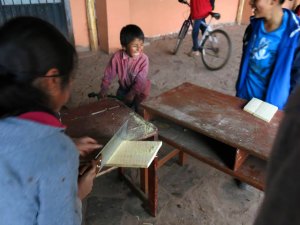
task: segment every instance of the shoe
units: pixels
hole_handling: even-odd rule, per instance
[[[248,192],[251,188],[252,187],[248,184],[237,179],[235,179],[235,181],[239,189],[244,190],[248,190]]]
[[[189,52],[188,55],[188,56],[193,57],[201,55],[199,54],[201,53],[197,50],[198,51],[193,51],[193,50]]]

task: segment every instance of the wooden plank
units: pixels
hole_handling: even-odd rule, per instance
[[[158,168],[160,168],[162,166],[168,161],[172,158],[179,154],[180,152],[180,150],[176,149],[174,149],[174,150],[170,152],[170,153],[163,157],[164,158],[159,159],[158,164]]]
[[[237,13],[237,18],[236,18],[238,25],[241,25],[242,23],[243,14],[245,2],[245,0],[239,0],[238,12]]]
[[[157,120],[152,122],[159,128],[159,135],[160,139],[166,143],[199,160],[217,169],[237,178],[242,181],[247,183],[263,191],[264,183],[265,167],[266,161],[254,157],[252,156],[248,158],[252,159],[248,162],[248,160],[241,165],[237,171],[234,171],[234,166],[236,151],[236,149],[231,148],[221,143],[192,131],[186,129],[180,126],[174,124],[168,121],[163,120]]]
[[[89,37],[90,47],[92,51],[97,51],[98,49],[98,34],[96,21],[96,17],[95,12],[96,14],[95,7],[95,0],[86,0],[86,9],[88,30],[89,32]]]
[[[253,156],[249,156],[248,158],[242,165],[235,173],[237,177],[241,177],[242,179],[247,178],[247,181],[244,181],[255,187],[261,190],[264,190],[265,186],[265,182],[267,167],[266,169],[267,165],[266,161],[264,161]]]
[[[269,156],[277,131],[280,122],[283,116],[283,112],[279,111],[275,114],[274,118],[268,123],[257,118],[242,110],[243,107],[247,102],[236,97],[227,95],[211,90],[188,83],[185,83],[156,97],[143,102],[142,105],[149,114],[167,119],[177,124],[205,135],[235,148],[243,149],[247,150],[250,154],[254,155],[262,159],[267,160]]]
[[[135,113],[121,102],[115,99],[108,98],[96,102],[81,106],[77,108],[69,110],[61,114],[62,122],[67,126],[66,133],[72,137],[76,137],[89,136],[104,144],[110,139],[125,121],[128,120],[128,129],[131,134],[128,138],[131,140],[141,140],[146,139],[153,136],[157,134],[157,128],[150,123],[144,120],[142,117]]]
[[[151,122],[159,128],[159,139],[172,146],[182,151],[187,154],[191,155],[196,158],[222,170],[226,170],[230,168],[233,168],[235,156],[235,149],[227,146],[226,145],[193,131],[188,130],[169,121],[163,120],[156,120]]]
[[[234,168],[235,171],[239,169],[240,167],[245,161],[248,157],[249,156],[249,152],[248,154],[247,152],[240,149],[237,149],[236,154]]]

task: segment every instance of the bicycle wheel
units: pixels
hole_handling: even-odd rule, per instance
[[[229,37],[225,31],[221,30],[215,30],[211,32],[210,32],[203,42],[202,46],[200,47],[201,49],[201,57],[204,64],[209,70],[217,70],[222,68],[228,61],[230,57],[231,53],[231,42]]]
[[[191,23],[190,20],[185,20],[184,23],[183,23],[177,38],[176,44],[174,49],[173,54],[176,55],[180,46],[188,31],[189,27]]]

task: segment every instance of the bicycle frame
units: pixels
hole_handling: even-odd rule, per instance
[[[201,38],[197,37],[198,43],[198,50],[201,54],[201,57],[204,65],[210,70],[217,70],[222,68],[227,62],[230,56],[231,52],[231,42],[229,37],[227,33],[220,29],[213,29],[210,25],[213,19],[219,20],[221,16],[219,13],[210,12],[209,14],[210,18],[208,22],[200,21],[201,23],[199,29],[206,28],[202,34]],[[181,44],[191,26],[194,29],[195,24],[190,14],[188,18],[185,19],[178,34],[175,47],[172,54],[176,55]],[[179,2],[189,6],[190,8],[190,4],[185,0],[178,0]]]
[[[201,51],[202,49],[201,50],[203,43],[207,36],[209,36],[209,35],[212,31],[213,30],[210,25],[212,18],[212,16],[209,22],[210,23],[206,23],[202,21],[201,20],[201,24],[205,26],[206,27],[205,31],[202,36],[199,42],[199,47]]]
[[[184,22],[178,35],[179,40],[180,39],[184,39],[188,31],[188,29],[191,25],[192,29],[194,27],[194,23],[192,19],[190,14],[189,16]],[[211,17],[208,23],[201,21],[201,24],[206,27],[205,31],[202,36],[199,43],[199,47],[201,47],[203,43],[203,42],[208,35],[209,37],[210,32],[213,30],[210,25],[211,22],[213,17]],[[187,30],[184,30],[185,29]]]

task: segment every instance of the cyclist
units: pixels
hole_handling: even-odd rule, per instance
[[[201,29],[202,34],[204,33],[206,28],[203,24],[204,22],[205,24],[205,19],[213,9],[214,5],[214,0],[191,0],[190,3],[191,18],[194,20],[194,24],[193,28],[192,33],[193,46],[191,51],[188,56],[199,56],[200,54],[198,50],[199,48],[198,39],[199,33],[199,29]],[[181,2],[180,0],[178,1]]]
[[[300,35],[300,18],[290,11],[286,9],[282,9],[283,0],[275,0],[271,1],[265,0],[251,0],[251,5],[254,10],[254,17],[251,18],[250,24],[246,30],[244,38],[243,54],[241,64],[239,75],[236,85],[237,96],[241,98],[249,100],[253,97],[255,97],[272,104],[278,106],[279,109],[283,109],[290,94],[294,88],[300,81],[300,65],[299,61],[300,57],[299,51],[300,45],[299,39]]]

